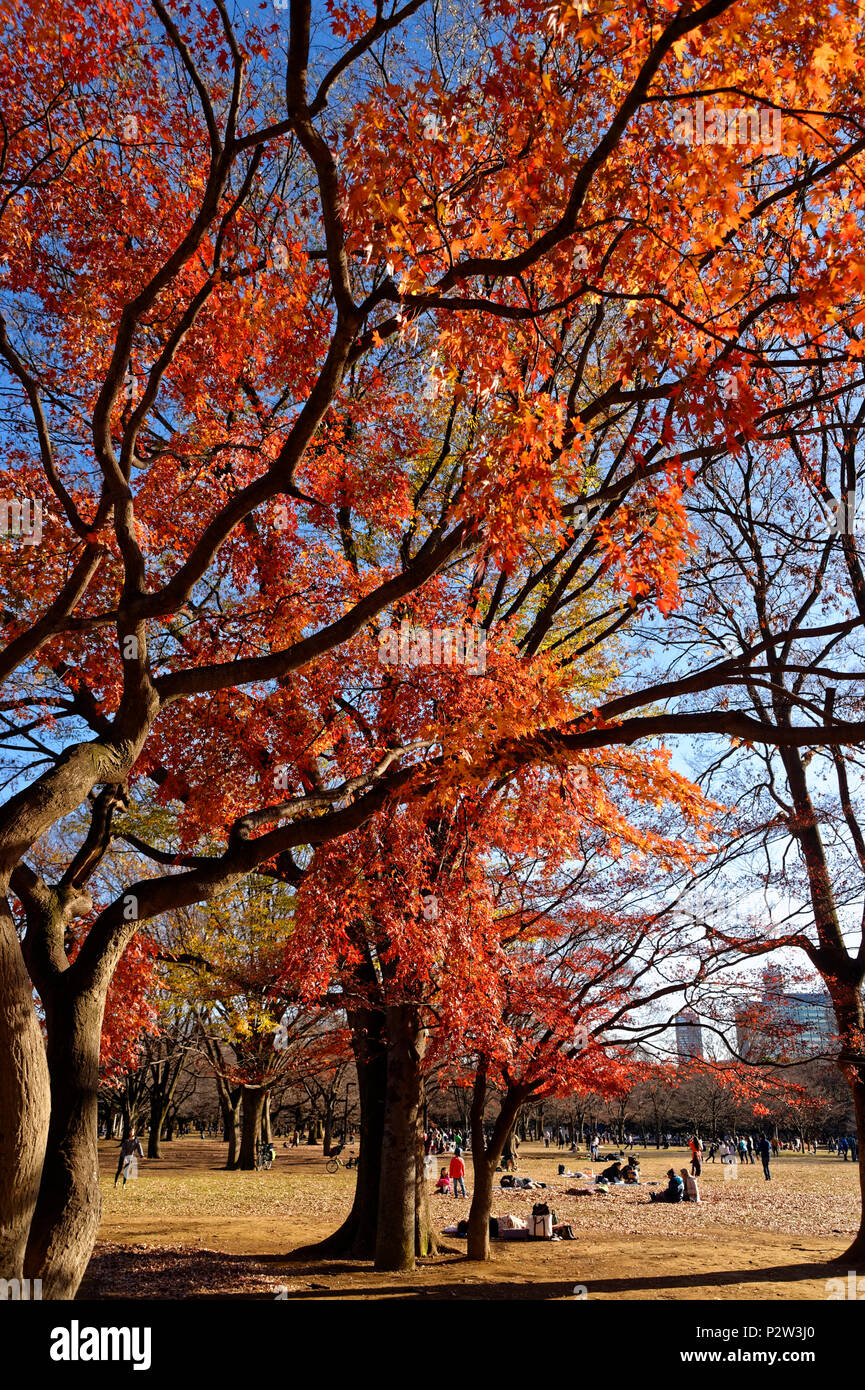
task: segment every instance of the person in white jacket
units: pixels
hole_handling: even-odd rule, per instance
[[[696,1178],[690,1174],[687,1168],[680,1169],[684,1185],[684,1201],[700,1204],[702,1200]]]

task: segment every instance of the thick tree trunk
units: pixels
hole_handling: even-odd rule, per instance
[[[242,1099],[241,1141],[238,1167],[244,1171],[254,1170],[256,1166],[256,1146],[259,1139],[266,1095],[263,1088],[244,1086]]]
[[[853,1097],[857,1135],[859,1183],[860,1187],[860,1224],[858,1233],[850,1247],[846,1250],[842,1259],[856,1269],[865,1268],[865,1153],[863,1153],[863,1139],[865,1139],[865,1075],[862,1068],[858,1068],[852,1077],[847,1075]]]
[[[218,1086],[219,1101],[223,1126],[223,1139],[228,1145],[225,1169],[232,1170],[237,1169],[239,1148],[239,1120],[241,1097],[240,1087],[231,1090],[223,1083]]]
[[[51,1086],[51,1114],[41,1183],[25,1259],[25,1275],[43,1280],[43,1297],[51,1299],[73,1299],[92,1254],[101,1215],[97,1140],[99,1055],[104,999],[102,991],[78,994],[67,988],[68,974],[60,977],[46,1003],[47,1055]]]
[[[21,1279],[29,1230],[37,1200],[49,1126],[50,1088],[46,1051],[33,1002],[32,986],[23,959],[5,896],[0,899],[0,1278]]]
[[[150,1113],[147,1148],[147,1158],[158,1159],[162,1157],[160,1147],[167,1109],[163,1102],[161,1095],[151,1095],[150,1104]]]
[[[360,1117],[359,1124],[360,1139],[356,1182],[352,1208],[343,1224],[326,1240],[298,1252],[298,1256],[348,1257],[358,1259],[372,1259],[375,1253],[387,1076],[386,1066],[385,1015],[381,1009],[350,1009],[347,1014],[356,1068]]]
[[[421,1067],[425,1041],[424,1030],[420,1027],[417,1009],[411,1004],[390,1005],[386,1012],[387,1048],[387,1079],[385,1121],[381,1157],[381,1168],[375,1258],[375,1269],[382,1271],[412,1270],[415,1264],[416,1144],[418,1115],[421,1104]]]
[[[426,1257],[434,1255],[438,1249],[437,1235],[431,1219],[429,1195],[429,1184],[426,1174],[424,1135],[424,1115],[426,1107],[422,1095],[417,1117],[416,1155],[415,1178],[415,1252],[417,1257]]]
[[[530,1092],[525,1088],[511,1086],[502,1098],[500,1110],[488,1142],[485,1141],[484,1121],[487,1087],[487,1063],[481,1058],[475,1078],[470,1116],[472,1140],[473,1185],[469,1219],[467,1255],[469,1260],[486,1261],[490,1258],[489,1226],[491,1211],[494,1176],[508,1140],[515,1130],[521,1105]]]
[[[494,1176],[498,1162],[498,1157],[488,1157],[482,1154],[476,1155],[473,1148],[472,1160],[473,1166],[473,1181],[472,1200],[470,1205],[467,1256],[469,1260],[486,1261],[490,1258],[489,1225],[491,1212]]]

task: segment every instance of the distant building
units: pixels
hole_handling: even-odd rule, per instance
[[[838,1032],[830,997],[826,992],[798,992],[785,989],[783,972],[774,964],[763,971],[761,996],[751,1002],[739,1012],[736,1021],[737,1048],[740,1055],[749,1061],[770,1061],[782,1058],[786,1061],[806,1060],[831,1051]]]
[[[692,1008],[685,1008],[679,1012],[675,1019],[675,1023],[678,1060],[683,1061],[695,1058],[702,1060],[705,1056],[702,1035],[702,1031],[698,1016]]]

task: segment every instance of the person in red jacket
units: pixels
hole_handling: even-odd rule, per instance
[[[449,1166],[449,1174],[453,1184],[453,1194],[455,1198],[460,1194],[458,1189],[461,1189],[461,1194],[465,1199],[467,1195],[464,1181],[465,1165],[461,1155],[461,1149],[456,1147]]]

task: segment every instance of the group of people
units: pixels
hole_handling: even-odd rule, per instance
[[[426,1155],[441,1155],[457,1149],[464,1153],[468,1146],[460,1130],[455,1128],[445,1128],[431,1121],[424,1133],[424,1151]]]
[[[640,1173],[639,1162],[635,1155],[630,1155],[626,1163],[616,1161],[603,1171],[599,1176],[599,1181],[609,1183],[640,1184]]]
[[[701,1197],[696,1177],[683,1166],[678,1175],[673,1167],[667,1170],[668,1185],[661,1193],[651,1193],[649,1198],[652,1203],[659,1202],[676,1203],[684,1201],[701,1204]]]
[[[570,1149],[571,1152],[577,1152],[577,1145],[576,1140],[572,1139],[570,1129],[564,1126],[560,1126],[553,1130],[546,1129],[543,1136],[545,1147],[549,1148],[553,1143],[559,1149]]]
[[[838,1156],[847,1161],[849,1157],[854,1162],[858,1162],[858,1144],[856,1136],[852,1135],[842,1136],[836,1141],[830,1139],[827,1147],[829,1153],[837,1152]]]
[[[764,1132],[756,1138],[750,1134],[743,1136],[726,1136],[720,1141],[713,1141],[709,1147],[708,1160],[714,1162],[718,1156],[723,1164],[730,1164],[738,1162],[755,1164],[757,1156],[761,1160],[765,1180],[771,1180],[770,1161],[779,1151],[778,1141],[768,1137]]]

